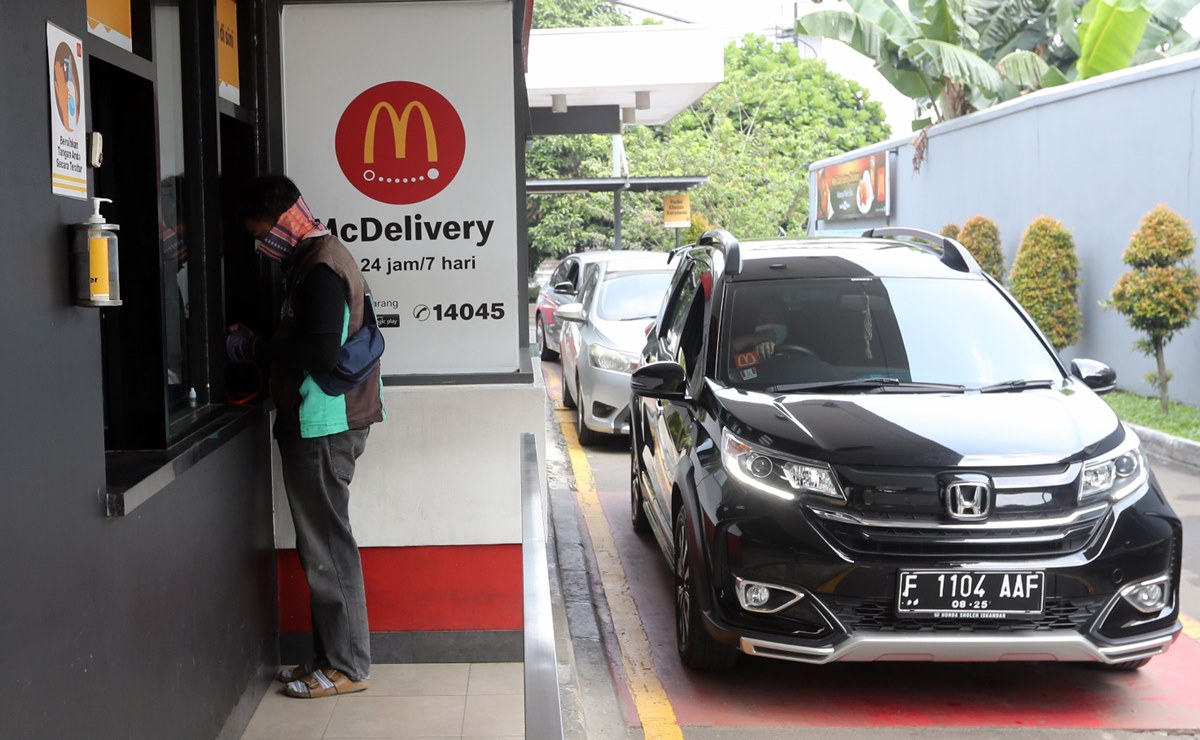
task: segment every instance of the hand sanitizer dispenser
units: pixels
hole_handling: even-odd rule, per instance
[[[107,223],[100,211],[101,202],[111,202],[111,198],[92,198],[94,211],[85,223],[72,225],[72,256],[75,274],[74,298],[77,305],[94,307],[121,306],[118,261],[118,225]]]

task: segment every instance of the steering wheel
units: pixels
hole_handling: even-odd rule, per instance
[[[772,357],[776,357],[781,355],[796,354],[807,354],[815,359],[819,359],[817,354],[812,350],[802,346],[794,344],[780,344],[776,346]]]

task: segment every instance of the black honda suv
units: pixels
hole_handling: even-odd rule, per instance
[[[1100,362],[1078,359],[1066,368],[1022,307],[955,241],[928,232],[887,227],[859,237],[740,245],[730,234],[716,229],[674,255],[680,262],[632,382],[632,519],[635,529],[652,532],[674,572],[677,647],[683,663],[698,669],[730,666],[738,652],[808,663],[889,660],[958,661],[1084,661],[1133,670],[1168,649],[1178,634],[1181,526],[1146,463],[1137,437],[1097,395],[1115,387],[1115,373]]]

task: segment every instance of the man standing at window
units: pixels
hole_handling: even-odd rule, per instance
[[[297,551],[310,589],[315,657],[277,674],[287,695],[299,698],[316,698],[366,690],[370,668],[369,635],[361,561],[348,516],[349,488],[357,459],[364,451],[370,424],[384,420],[379,365],[367,379],[341,396],[326,395],[310,374],[333,369],[343,342],[363,326],[367,286],[352,255],[308,210],[295,184],[285,176],[267,175],[250,182],[243,194],[238,209],[259,253],[282,266],[286,295],[280,326],[268,342],[241,326],[233,326],[225,344],[231,362],[265,361],[272,365],[271,392],[277,414],[273,432],[280,452],[285,488],[295,527]]]

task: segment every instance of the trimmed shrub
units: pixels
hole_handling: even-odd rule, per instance
[[[1079,342],[1082,325],[1082,314],[1078,302],[1079,282],[1079,261],[1070,232],[1058,221],[1048,216],[1041,216],[1034,220],[1026,230],[1015,259],[1010,277],[1010,291],[1030,315],[1057,351]]]
[[[948,223],[942,227],[939,233],[943,236],[957,240],[960,232],[960,227],[954,223]]]
[[[1176,332],[1184,328],[1195,318],[1200,297],[1200,279],[1189,258],[1193,254],[1196,240],[1187,221],[1163,205],[1159,205],[1145,216],[1123,254],[1123,262],[1133,268],[1120,277],[1105,308],[1114,308],[1126,317],[1129,325],[1146,335],[1135,344],[1135,348],[1156,360],[1156,371],[1147,374],[1145,379],[1158,389],[1162,414],[1169,414],[1168,384],[1172,374],[1166,370],[1165,347]]]
[[[968,219],[959,233],[957,240],[967,248],[983,270],[998,281],[1003,282],[1006,274],[998,226],[990,219],[979,214]]]
[[[713,225],[702,212],[697,211],[692,213],[691,222],[691,226],[685,230],[681,236],[681,244],[693,244],[698,242],[704,232],[714,228]]]

